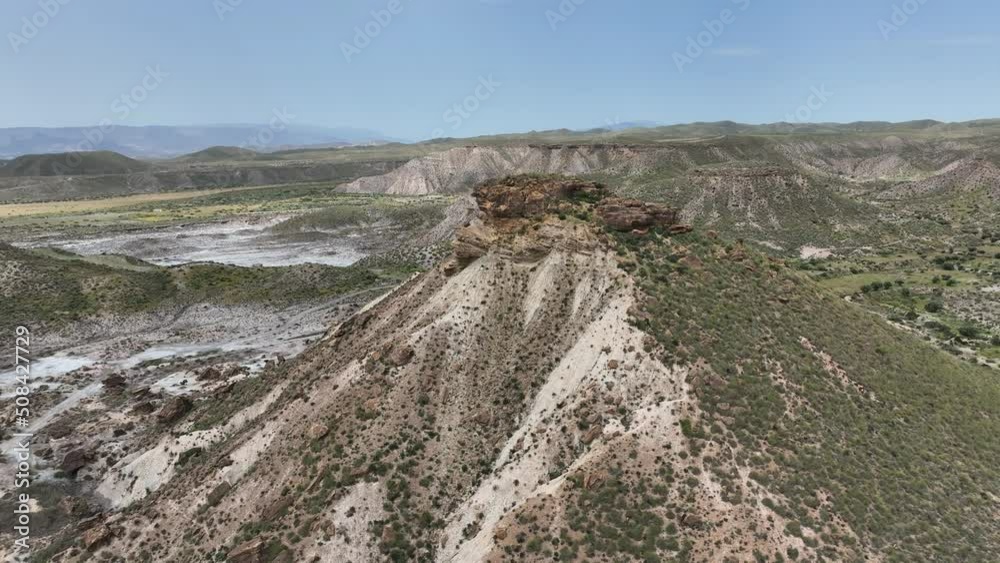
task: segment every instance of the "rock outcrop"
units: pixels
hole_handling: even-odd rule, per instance
[[[171,399],[157,412],[156,417],[161,424],[172,424],[189,412],[193,406],[190,400],[185,397],[175,397]]]
[[[626,232],[638,229],[643,230],[655,227],[671,227],[677,223],[678,214],[676,210],[660,205],[636,200],[609,198],[601,202],[597,207],[597,214],[608,227],[618,231]]]
[[[600,184],[570,179],[557,179],[542,177],[508,177],[497,181],[484,184],[474,191],[473,195],[483,213],[494,218],[538,218],[546,214],[560,211],[572,206],[572,201],[584,199],[594,200],[605,197],[607,191]]]

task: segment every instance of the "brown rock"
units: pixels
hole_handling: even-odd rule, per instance
[[[381,535],[381,542],[384,544],[390,544],[395,541],[396,537],[396,533],[394,529],[389,525],[385,525],[382,530]]]
[[[608,368],[613,370],[618,368],[620,364],[617,360],[610,360],[606,363]]]
[[[414,349],[408,345],[397,345],[392,347],[387,356],[387,360],[393,365],[399,367],[408,364],[412,359],[414,355]]]
[[[112,530],[107,526],[102,524],[93,527],[87,530],[82,534],[81,539],[84,546],[87,550],[93,550],[112,537]]]
[[[90,453],[82,449],[77,449],[69,452],[64,456],[60,466],[60,470],[68,474],[74,474],[89,463],[92,457]]]
[[[494,533],[494,539],[498,541],[504,541],[507,537],[507,528],[497,528]]]
[[[692,528],[700,528],[704,522],[702,518],[698,515],[691,513],[686,513],[680,520],[681,524],[687,527]]]
[[[202,380],[211,381],[219,380],[223,378],[222,372],[218,368],[214,366],[210,366],[205,368],[199,372],[197,377]]]
[[[126,384],[125,378],[120,374],[113,374],[104,379],[102,383],[106,391],[117,391],[125,388]]]
[[[57,439],[65,438],[73,433],[74,428],[63,420],[59,420],[49,426],[47,430],[49,437]]]
[[[133,406],[130,412],[134,415],[147,415],[153,413],[155,410],[155,405],[150,401],[141,401]]]
[[[293,504],[292,498],[289,496],[285,497],[281,497],[272,503],[263,511],[262,516],[263,521],[268,522],[273,521],[279,517],[283,512]]]
[[[671,226],[668,232],[672,235],[682,234],[689,233],[693,231],[693,226],[689,225],[680,224]]]
[[[224,384],[219,387],[212,392],[212,395],[216,397],[223,397],[231,393],[235,388],[237,382],[231,382],[233,383]]]
[[[229,563],[263,563],[267,545],[264,539],[259,537],[250,540],[239,545],[229,552],[227,556]]]
[[[308,434],[311,440],[317,440],[322,438],[326,436],[329,432],[329,428],[325,425],[320,423],[314,423],[308,430]]]
[[[493,420],[492,414],[487,410],[481,410],[472,417],[472,421],[484,426],[491,424]]]
[[[587,444],[591,443],[601,436],[602,432],[602,428],[599,426],[592,426],[584,435],[581,439],[583,443]]]
[[[488,251],[486,247],[478,246],[469,240],[458,238],[453,244],[453,250],[455,259],[457,263],[457,270],[460,270],[463,266],[468,264],[485,255]],[[462,237],[460,232],[459,237]]]
[[[708,376],[707,384],[714,388],[720,388],[726,386],[726,380],[717,375],[713,373]]]
[[[597,487],[601,485],[607,478],[606,474],[599,472],[593,472],[587,474],[583,480],[583,484],[584,488],[588,490],[592,490]]]
[[[453,276],[461,271],[462,269],[461,265],[457,257],[448,258],[443,264],[442,268],[445,275],[449,277]]]
[[[59,501],[58,505],[61,511],[68,516],[82,517],[91,513],[91,510],[86,501],[79,497],[65,497]]]
[[[696,256],[692,255],[688,255],[680,260],[680,263],[694,270],[703,270],[704,265],[701,259]]]
[[[206,502],[209,506],[213,506],[219,503],[222,499],[233,487],[226,481],[224,481],[219,484],[207,495]]]
[[[616,198],[607,198],[597,206],[597,214],[608,227],[620,232],[639,231],[644,231],[654,227],[669,227],[677,222],[677,214],[676,210],[660,205],[636,200]]]
[[[156,414],[157,420],[162,424],[172,424],[178,420],[190,411],[193,405],[190,400],[182,396],[178,396],[170,399]]]
[[[657,344],[656,340],[653,336],[649,335],[644,335],[642,344],[643,346],[643,350],[648,353],[653,351]]]
[[[597,183],[574,180],[557,180],[542,178],[511,177],[490,182],[479,187],[474,191],[473,195],[480,209],[491,218],[539,218],[546,214],[557,212],[572,200],[581,199],[598,199],[604,195],[604,188]]]

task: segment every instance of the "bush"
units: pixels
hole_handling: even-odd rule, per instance
[[[931,301],[925,305],[925,310],[930,313],[937,313],[943,311],[943,305],[939,302],[935,301]]]
[[[959,328],[959,334],[965,338],[974,339],[979,338],[980,332],[978,328],[972,325],[967,325]]]

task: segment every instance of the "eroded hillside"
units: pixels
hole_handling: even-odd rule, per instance
[[[532,561],[783,560],[989,560],[1000,556],[998,476],[1000,385],[989,371],[961,363],[820,289],[773,258],[681,224],[676,209],[612,196],[600,185],[580,180],[522,177],[491,182],[475,190],[480,216],[458,232],[452,257],[331,330],[300,358],[266,371],[253,383],[217,400],[198,400],[189,416],[168,422],[161,437],[117,462],[100,479],[95,499],[108,508],[105,514],[63,531],[45,554],[55,562],[100,558],[129,561]]]
[[[509,174],[571,174],[605,182],[618,194],[653,201],[667,202],[682,209],[685,221],[719,231],[730,238],[746,238],[788,255],[854,251],[888,244],[912,246],[933,237],[957,244],[965,243],[959,231],[985,227],[984,217],[996,216],[996,195],[1000,182],[996,173],[1000,152],[986,140],[972,138],[940,139],[893,135],[875,136],[806,135],[765,137],[721,137],[626,144],[599,143],[571,145],[486,145],[453,148],[412,160],[387,174],[361,178],[341,187],[343,191],[398,194],[466,193],[483,180]],[[970,208],[990,210],[988,214],[965,212]]]

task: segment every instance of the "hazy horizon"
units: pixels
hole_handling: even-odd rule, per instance
[[[936,3],[923,0],[851,0],[835,3],[766,3],[755,0],[725,0],[669,6],[647,0],[611,3],[594,0],[491,0],[421,4],[403,0],[379,0],[333,5],[311,1],[292,6],[224,0],[145,5],[116,0],[89,5],[67,1],[45,8],[35,0],[14,0],[0,6],[7,45],[0,49],[0,59],[23,86],[0,92],[0,104],[17,110],[0,115],[0,127],[87,127],[105,120],[122,126],[261,123],[277,108],[296,115],[296,124],[371,129],[390,137],[413,140],[559,129],[587,129],[640,119],[669,124],[730,120],[742,123],[892,121],[922,119],[958,122],[994,116],[992,94],[1000,85],[998,37],[992,24],[1000,7],[982,0]]]

